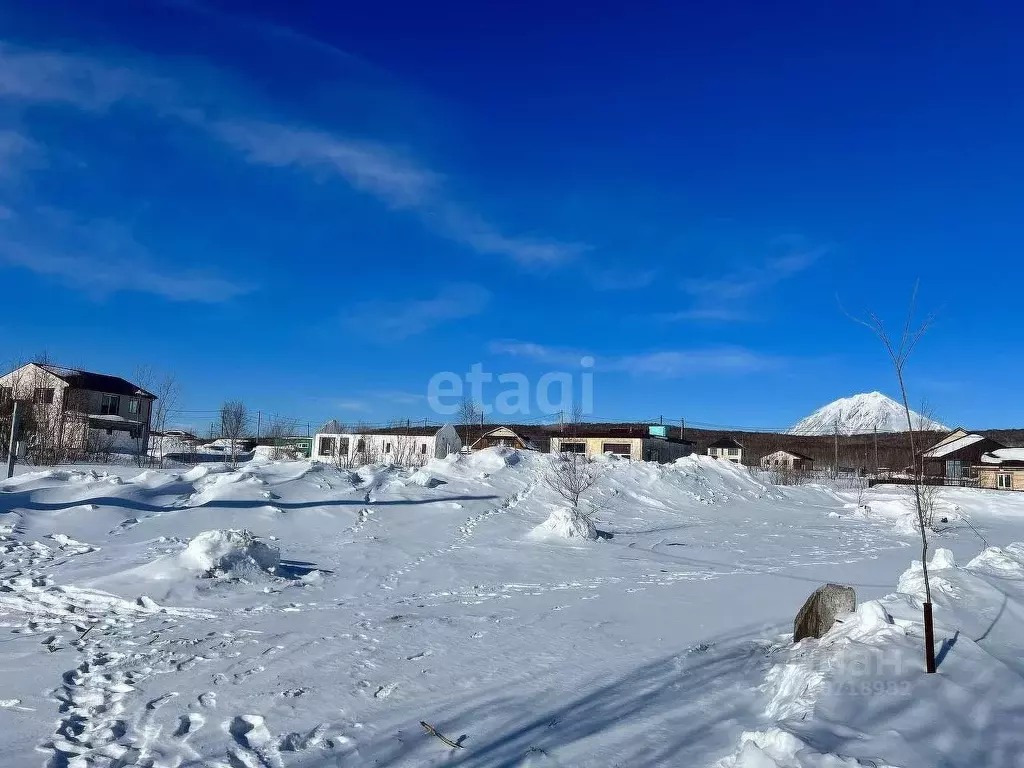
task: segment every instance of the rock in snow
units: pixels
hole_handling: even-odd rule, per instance
[[[797,614],[794,624],[794,643],[808,637],[820,638],[831,629],[839,615],[851,613],[856,609],[856,594],[852,587],[829,583],[820,587],[811,595]]]
[[[878,391],[838,399],[824,406],[799,422],[789,430],[789,434],[800,435],[820,435],[833,434],[838,423],[840,434],[867,434],[876,430],[882,433],[905,432],[907,428],[906,412],[902,404]],[[935,431],[949,431],[947,426],[929,419],[911,410],[911,417],[916,429]]]

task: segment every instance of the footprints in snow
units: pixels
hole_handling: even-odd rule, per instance
[[[508,497],[498,506],[479,514],[467,518],[458,530],[458,535],[450,545],[423,554],[410,561],[404,566],[386,575],[379,586],[384,589],[393,589],[395,584],[400,578],[416,568],[427,560],[448,554],[466,545],[473,535],[477,527],[484,521],[494,516],[506,513],[514,509],[538,488],[538,483],[533,483],[522,490],[515,493]]]

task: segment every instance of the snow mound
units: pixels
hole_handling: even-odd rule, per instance
[[[261,572],[273,573],[280,562],[280,550],[261,541],[249,530],[207,530],[192,538],[184,552],[177,556],[178,563],[187,570],[202,576],[248,577]]]
[[[929,579],[933,594],[937,591],[952,595],[957,594],[952,582],[938,574],[943,571],[954,570],[958,568],[952,552],[947,549],[941,548],[936,550],[932,558],[928,563]],[[900,576],[897,587],[897,593],[911,596],[923,602],[925,598],[924,574],[921,561],[914,559],[909,569]]]
[[[865,603],[830,630],[820,641],[811,639],[789,648],[777,647],[762,689],[770,701],[763,715],[769,721],[743,733],[734,752],[716,762],[714,768],[861,768],[868,766],[1003,765],[1006,755],[1023,753],[1024,733],[993,734],[993,729],[972,731],[979,711],[989,724],[1016,718],[1024,706],[1024,686],[1020,685],[1024,556],[1024,543],[1014,543],[1005,548],[990,547],[961,568],[948,549],[937,549],[929,563],[932,582],[939,675],[923,673],[921,606],[906,596],[924,597],[919,560],[900,579],[899,593]],[[973,735],[949,739],[908,737],[916,724],[941,722],[942,733]]]
[[[557,507],[551,513],[547,519],[531,531],[529,537],[539,539],[596,540],[598,536],[597,531],[591,520],[577,511],[566,507]]]
[[[999,577],[1005,579],[1020,580],[1024,579],[1024,544],[1018,543],[1012,543],[1005,548],[989,547],[970,561],[966,567],[969,570]]]
[[[878,391],[838,399],[818,409],[792,427],[788,432],[795,435],[819,435],[834,434],[837,423],[841,434],[866,434],[876,430],[884,433],[905,432],[907,428],[906,412],[902,404]],[[911,417],[916,429],[926,431],[948,431],[948,427],[911,410]]]

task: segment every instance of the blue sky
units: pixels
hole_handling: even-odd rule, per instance
[[[1020,95],[1024,58],[1015,35],[1024,19],[1010,4],[855,5],[728,3],[697,9],[674,3],[611,7],[583,4],[379,3],[358,5],[294,0],[288,3],[98,2],[0,3],[0,269],[7,307],[0,329],[5,359],[30,357],[43,350],[62,363],[129,375],[138,363],[177,373],[187,409],[214,409],[227,397],[304,420],[430,418],[425,393],[438,371],[522,373],[533,383],[548,370],[580,374],[580,357],[595,358],[593,416],[761,427],[785,427],[831,399],[874,388],[896,394],[879,344],[840,311],[873,311],[898,323],[915,279],[921,280],[920,305],[938,316],[910,365],[911,398],[928,400],[941,420],[982,427],[1021,426],[1022,412],[1005,396],[1024,373],[1015,340],[1022,330],[1017,265],[1024,240],[1024,100]]]

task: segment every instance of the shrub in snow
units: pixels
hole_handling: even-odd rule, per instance
[[[178,558],[182,565],[205,576],[226,575],[236,577],[244,577],[263,572],[273,572],[280,562],[280,550],[263,542],[248,530],[228,530],[205,531],[192,538],[186,549]]]
[[[810,596],[797,614],[794,624],[794,643],[808,637],[820,638],[832,628],[838,616],[852,613],[856,607],[856,593],[852,587],[829,583],[820,587]]]
[[[594,540],[598,538],[597,531],[590,518],[576,509],[567,507],[556,507],[546,520],[532,530],[531,536],[535,538],[548,538]]]

